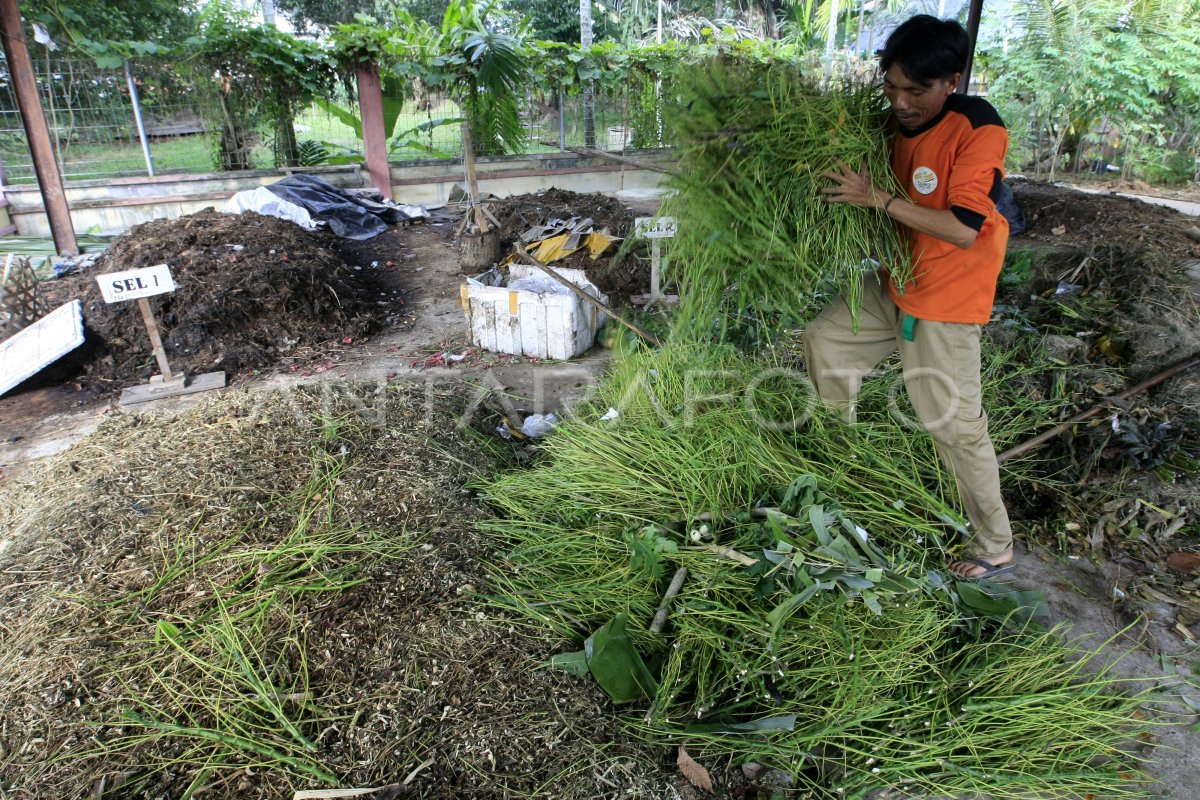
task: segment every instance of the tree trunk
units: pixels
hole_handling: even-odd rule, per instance
[[[299,166],[298,146],[293,119],[287,116],[276,121],[274,141],[274,159],[276,167],[291,166]]]
[[[778,19],[775,11],[773,2],[766,0],[762,4],[762,9],[764,18],[765,38],[774,39],[778,39]]]
[[[828,63],[832,63],[832,58],[836,45],[836,38],[838,23],[838,19],[840,7],[839,0],[832,0],[830,7],[830,15],[829,24],[826,35],[825,55]]]

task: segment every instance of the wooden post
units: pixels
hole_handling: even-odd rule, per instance
[[[57,251],[65,255],[77,255],[79,250],[61,177],[54,154],[49,130],[42,107],[32,63],[28,50],[17,0],[0,0],[0,33],[12,80],[35,171]]]
[[[384,122],[381,82],[377,64],[372,63],[358,68],[357,81],[366,162],[372,185],[388,199],[392,198],[390,174],[390,166],[388,162],[388,147]]]
[[[146,298],[139,298],[137,302],[149,335],[163,380],[168,382],[174,379],[169,366],[154,316]]]

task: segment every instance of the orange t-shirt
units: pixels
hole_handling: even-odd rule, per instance
[[[996,110],[982,98],[952,94],[937,117],[916,130],[899,129],[893,141],[892,168],[910,199],[919,206],[950,211],[962,222],[979,232],[975,242],[966,250],[932,236],[906,228],[915,276],[900,292],[889,280],[888,288],[899,309],[918,319],[947,322],[984,324],[989,320],[1008,239],[1008,223],[996,207],[1003,176],[1003,167],[1009,136]]]

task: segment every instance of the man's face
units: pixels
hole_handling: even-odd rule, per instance
[[[955,90],[962,75],[957,72],[948,79],[935,79],[929,87],[909,79],[897,62],[893,63],[884,74],[883,92],[890,102],[892,111],[902,127],[909,129],[918,128],[933,119],[941,110],[947,99]]]

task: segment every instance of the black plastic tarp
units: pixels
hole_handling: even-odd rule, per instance
[[[386,230],[387,225],[419,218],[420,215],[410,214],[400,207],[371,201],[339,188],[317,177],[309,175],[294,175],[265,187],[277,196],[306,209],[314,219],[327,223],[331,231],[339,237],[357,240],[370,239]]]

